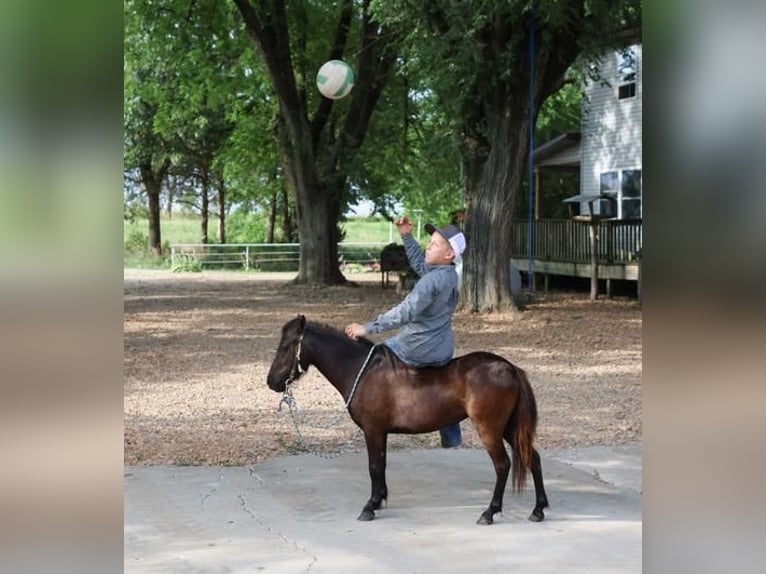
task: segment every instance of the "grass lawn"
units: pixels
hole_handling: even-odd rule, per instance
[[[170,250],[166,247],[170,244],[199,244],[201,232],[201,217],[192,215],[174,214],[169,219],[164,212],[161,216],[161,235],[163,247],[163,256],[159,258],[148,256],[146,249],[148,233],[148,221],[144,219],[124,223],[124,268],[169,268]],[[383,245],[393,241],[401,243],[396,227],[384,220],[373,218],[362,217],[350,219],[342,224],[346,234],[343,243],[372,243]],[[208,236],[211,242],[215,242],[217,221],[212,217],[208,222]]]
[[[392,240],[400,243],[396,227],[386,221],[370,218],[352,218],[342,224],[347,234],[343,242],[352,243],[388,243]],[[161,216],[161,234],[163,243],[168,242],[172,244],[187,243],[199,243],[201,232],[201,220],[198,216],[175,214],[169,219],[163,212]],[[148,222],[144,219],[139,219],[132,222],[124,222],[124,243],[134,233],[140,233],[148,237]],[[208,235],[211,241],[215,241],[217,221],[211,218],[208,222]]]
[[[201,218],[197,216],[191,216],[175,214],[170,219],[164,214],[162,214],[160,223],[162,240],[173,244],[182,243],[197,243],[200,241],[201,229]],[[131,233],[138,232],[148,236],[148,221],[144,219],[137,219],[132,223],[124,222],[124,242],[130,237]],[[212,219],[208,221],[208,234],[211,239],[215,237],[216,229],[216,220]]]

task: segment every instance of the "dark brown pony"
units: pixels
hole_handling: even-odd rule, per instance
[[[447,425],[470,419],[492,460],[496,474],[496,483],[490,505],[480,516],[478,524],[492,524],[494,514],[502,510],[503,496],[511,465],[503,440],[508,442],[513,452],[513,488],[518,491],[524,487],[527,471],[532,471],[537,503],[528,519],[541,522],[548,503],[544,488],[539,454],[533,446],[537,420],[536,400],[524,371],[497,355],[486,352],[475,352],[454,359],[443,367],[412,368],[402,363],[390,349],[367,340],[354,341],[335,329],[311,322],[301,315],[284,325],[278,349],[267,378],[268,385],[274,391],[283,392],[313,364],[342,395],[347,404],[350,416],[363,431],[367,447],[371,482],[371,496],[363,508],[358,520],[372,520],[388,493],[385,478],[387,435],[391,433],[417,434],[435,431]],[[357,375],[367,361],[362,377]]]

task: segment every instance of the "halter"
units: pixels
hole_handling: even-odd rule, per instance
[[[301,332],[295,350],[295,363],[291,368],[287,378],[285,381],[285,393],[292,383],[293,383],[305,372],[301,365],[301,355],[302,343],[305,332],[305,328]]]
[[[301,333],[296,347],[295,356],[296,360],[288,376],[285,381],[285,388],[282,399],[279,404],[278,411],[281,411],[281,407],[283,403],[287,404],[293,414],[293,408],[297,406],[295,399],[289,386],[296,381],[298,377],[305,372],[300,363],[300,356],[305,329]],[[347,400],[345,401],[344,410],[338,417],[335,422],[348,410],[353,399],[359,382],[375,350],[380,345],[376,343],[372,345],[365,359],[356,376],[350,393]]]
[[[355,442],[361,432],[361,427],[358,427],[356,435],[352,436],[338,452],[331,454],[322,453],[312,448],[305,439],[300,427],[297,414],[300,410],[289,386],[295,379],[292,372],[286,381],[285,389],[277,409],[280,413],[284,403],[288,406],[292,421],[304,450],[321,458],[331,459],[341,455]],[[348,412],[359,382],[375,350],[380,344],[374,344],[371,348],[356,376],[350,393],[344,405],[344,409],[330,423],[318,425],[306,424],[308,428],[327,429],[336,426],[344,415]],[[296,356],[299,374],[304,371],[300,366],[300,352],[303,335],[302,333],[296,348]],[[302,414],[302,422],[306,422]]]

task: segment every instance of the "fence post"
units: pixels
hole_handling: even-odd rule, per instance
[[[589,229],[591,253],[591,278],[590,301],[596,301],[598,294],[598,219],[592,218],[589,224]]]
[[[245,245],[245,260],[244,265],[245,271],[249,271],[249,245]]]
[[[171,246],[171,269],[174,269],[175,267],[175,248],[172,244]]]

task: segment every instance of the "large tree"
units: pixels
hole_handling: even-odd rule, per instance
[[[373,19],[369,11],[369,1],[343,0],[337,3],[294,2],[287,6],[283,0],[233,0],[242,15],[246,30],[262,56],[279,103],[280,115],[278,126],[285,176],[296,199],[300,246],[300,266],[296,282],[316,284],[344,283],[345,279],[339,269],[337,245],[341,237],[338,224],[348,203],[348,175],[350,165],[365,139],[371,118],[395,62],[397,51],[397,39]],[[319,97],[314,86],[314,78],[320,63],[330,59],[345,59],[351,63],[356,73],[356,84],[351,94],[339,102]],[[328,14],[334,17],[334,24],[328,28]]]
[[[225,240],[224,222],[225,188],[223,162],[216,161],[235,126],[231,111],[241,108],[241,95],[246,77],[238,59],[248,45],[233,32],[239,22],[231,5],[216,2],[192,3],[176,0],[126,0],[124,49],[125,97],[124,119],[125,141],[125,168],[127,172],[137,172],[148,200],[149,238],[150,249],[157,255],[161,250],[160,217],[160,194],[169,174],[198,193],[199,197],[189,198],[200,210],[203,217],[201,240],[207,242],[207,220],[210,189],[215,188],[219,215],[218,230],[219,240]]]
[[[407,33],[406,54],[428,77],[459,133],[465,187],[467,250],[465,254],[462,300],[463,307],[479,312],[516,310],[509,286],[509,267],[514,210],[526,173],[529,133],[543,102],[564,84],[566,71],[579,59],[597,55],[599,51],[626,42],[620,31],[641,25],[641,0],[584,0],[487,2],[483,0],[377,0],[374,4],[376,18]],[[529,48],[531,38],[534,42],[534,68],[530,67]]]
[[[150,251],[158,257],[161,253],[160,196],[163,182],[171,165],[171,151],[169,143],[156,128],[156,119],[160,106],[159,102],[163,76],[162,71],[154,67],[142,54],[150,34],[142,19],[135,10],[131,0],[124,2],[124,172],[136,187],[142,186],[147,198],[147,212],[149,223],[148,238]]]

